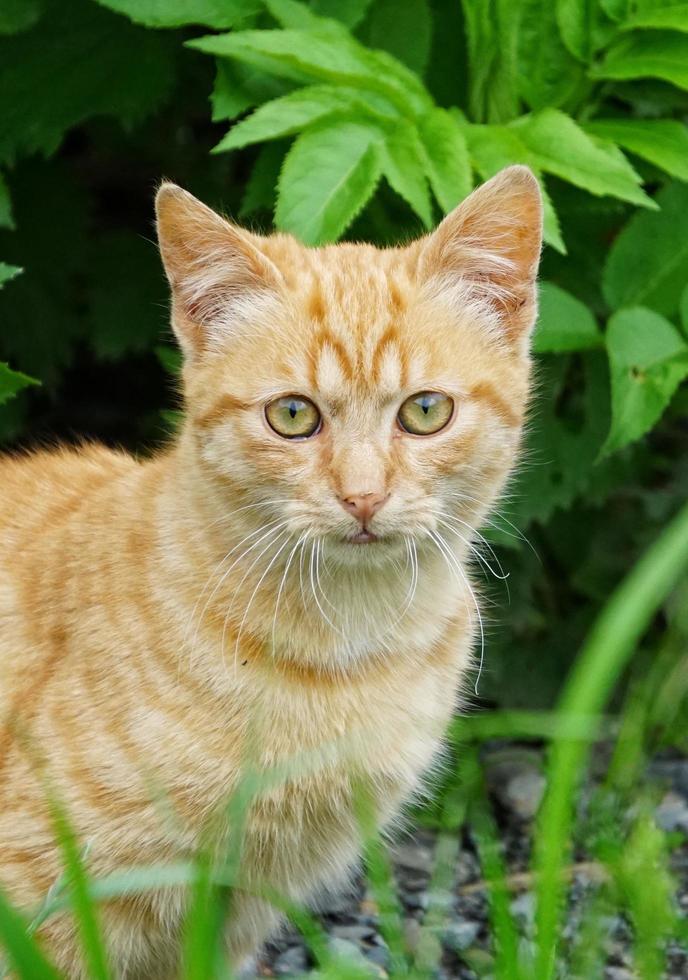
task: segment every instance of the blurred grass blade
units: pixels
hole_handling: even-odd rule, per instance
[[[60,980],[60,974],[49,962],[41,951],[36,940],[28,934],[27,925],[23,918],[10,904],[2,891],[0,891],[0,946],[6,953],[9,962],[19,978],[23,980]],[[0,961],[0,976],[3,975]]]
[[[76,920],[84,959],[90,976],[94,980],[109,980],[110,974],[107,964],[107,956],[98,919],[96,904],[90,893],[90,880],[77,839],[61,804],[53,797],[51,807],[56,834],[63,855],[65,870],[69,884],[68,892]]]
[[[567,681],[560,703],[562,717],[598,714],[604,706],[621,671],[633,653],[635,646],[657,609],[688,567],[688,505],[687,503],[618,588],[598,619]],[[557,741],[552,745],[548,770],[548,790],[541,810],[535,848],[535,865],[539,875],[537,894],[538,958],[535,976],[540,980],[549,980],[553,972],[561,910],[563,886],[562,870],[569,851],[573,819],[573,795],[586,761],[590,742],[576,739]]]

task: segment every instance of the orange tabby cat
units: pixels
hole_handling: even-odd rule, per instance
[[[529,387],[529,336],[535,317],[541,214],[538,185],[527,168],[511,167],[477,190],[428,236],[405,247],[382,250],[356,243],[307,250],[290,236],[259,237],[230,224],[176,186],[163,184],[157,199],[159,241],[173,296],[172,322],[184,353],[185,423],[170,448],[147,462],[95,446],[4,459],[0,469],[0,881],[13,900],[31,910],[62,874],[46,797],[48,783],[67,808],[95,876],[133,865],[171,863],[194,852],[247,766],[260,772],[291,764],[250,806],[243,848],[243,886],[233,904],[226,935],[235,963],[254,952],[278,923],[278,913],[252,892],[265,885],[299,901],[347,873],[360,847],[353,795],[366,786],[383,826],[417,790],[438,751],[467,669],[479,618],[466,571],[471,538],[495,500],[516,458]],[[163,889],[103,906],[103,926],[117,977],[171,977],[177,969],[184,896],[181,890]],[[84,977],[73,920],[66,915],[49,920],[42,933],[48,950],[69,977]]]

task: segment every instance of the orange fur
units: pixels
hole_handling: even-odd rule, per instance
[[[346,874],[359,850],[353,795],[362,780],[372,794],[380,824],[386,826],[423,782],[457,702],[477,624],[467,577],[470,535],[491,508],[515,460],[529,387],[528,336],[535,317],[535,279],[540,243],[540,205],[536,182],[525,168],[511,168],[478,190],[429,236],[405,248],[383,250],[355,243],[307,250],[288,236],[257,237],[231,225],[171,184],[158,192],[158,234],[173,296],[173,323],[185,354],[186,422],[174,443],[157,458],[143,462],[96,447],[4,459],[0,466],[0,883],[20,905],[36,907],[62,871],[45,797],[49,784],[67,807],[96,876],[135,864],[168,863],[195,852],[213,816],[222,837],[233,831],[216,818],[244,769],[288,768],[252,802],[246,831],[243,886],[226,929],[230,950],[239,959],[252,953],[276,926],[277,914],[249,892],[264,883],[299,901]],[[106,904],[102,917],[118,977],[172,976],[185,897],[177,890]],[[323,429],[311,439],[288,442],[271,431],[262,415],[265,402],[289,392],[307,396],[323,413]],[[457,407],[452,423],[432,437],[411,436],[394,424],[403,399],[428,388],[450,394]],[[67,976],[82,977],[72,920],[66,915],[50,920],[41,934]],[[359,526],[337,497],[388,494],[369,526],[382,540],[360,546],[345,541]],[[462,537],[438,523],[443,515],[461,521]],[[429,535],[443,533],[446,552]]]

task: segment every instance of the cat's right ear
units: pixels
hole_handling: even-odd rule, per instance
[[[175,184],[163,183],[156,196],[156,215],[159,246],[166,273],[172,290],[172,325],[186,356],[197,356],[207,350],[218,348],[231,332],[233,322],[256,301],[267,292],[275,293],[282,278],[275,266],[259,249],[257,237],[233,225]]]

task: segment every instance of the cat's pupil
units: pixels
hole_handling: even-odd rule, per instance
[[[289,406],[289,413],[291,418],[294,419],[298,411],[298,408],[296,403],[295,402],[291,402]]]

